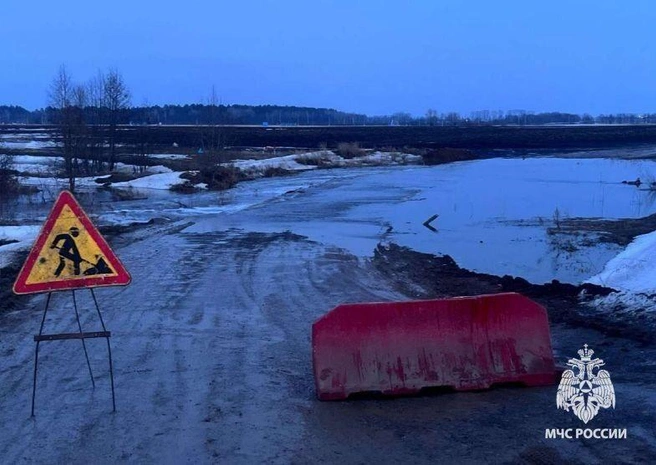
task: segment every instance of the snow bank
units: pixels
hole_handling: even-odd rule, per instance
[[[263,177],[268,169],[277,169],[300,172],[319,168],[371,166],[418,163],[422,161],[420,156],[394,152],[375,152],[359,157],[346,159],[330,151],[320,151],[289,155],[258,160],[252,159],[235,161],[223,164],[232,166],[240,170],[248,177],[254,178]],[[55,188],[59,189],[67,185],[66,179],[56,179],[52,177],[38,177],[51,173],[53,165],[58,161],[55,157],[21,155],[14,157],[15,168],[26,176],[20,179],[23,184],[35,186],[41,189]],[[170,168],[160,165],[148,167],[145,172],[149,175],[130,181],[111,183],[114,188],[134,188],[166,190],[177,184],[186,182],[180,178],[181,172],[173,172]],[[76,184],[81,187],[98,187],[97,176],[76,178]],[[126,174],[132,174],[138,172],[138,168],[132,164],[116,163],[115,171]],[[150,157],[166,159],[188,158],[184,154],[157,154]],[[205,184],[196,187],[206,188]]]
[[[150,158],[158,159],[173,160],[185,160],[189,158],[187,155],[181,154],[152,154],[147,156]]]
[[[29,175],[48,175],[54,173],[56,169],[63,167],[63,161],[61,157],[36,156],[26,155],[17,155],[12,157],[13,168],[17,171],[29,177]],[[120,162],[116,163],[114,171],[125,174],[133,174],[140,173],[140,168],[135,165]],[[145,174],[155,174],[172,173],[171,169],[162,165],[150,166],[145,168]],[[31,181],[30,184],[36,185],[36,181]],[[85,184],[84,178],[80,178]]]
[[[33,174],[42,175],[51,173],[56,169],[56,165],[61,159],[58,157],[32,156],[26,155],[18,155],[12,157],[13,168],[17,171],[24,174]]]
[[[312,152],[298,155],[296,156],[307,163],[317,163],[323,167],[349,167],[372,166],[380,166],[402,164],[416,164],[422,162],[422,157],[418,155],[407,154],[400,152],[382,152],[378,151],[358,157],[349,158],[345,158],[330,151],[322,151],[318,152]]]
[[[397,152],[378,152],[378,151],[371,154],[346,160],[346,166],[375,165],[382,165],[405,164],[419,163],[423,160],[421,156],[418,155],[408,154]]]
[[[33,140],[41,139],[50,140],[52,139],[52,135],[45,133],[11,133],[9,134],[1,134],[0,139],[9,139],[14,141]]]
[[[2,142],[1,145],[4,148],[16,150],[20,150],[25,149],[35,150],[47,148],[53,148],[58,146],[57,142],[49,141],[33,141],[26,142]]]
[[[622,252],[608,262],[602,272],[586,281],[587,282],[612,288],[618,291],[607,296],[594,299],[589,305],[597,311],[627,315],[634,314],[638,315],[647,312],[651,313],[656,306],[656,230],[654,232],[636,237],[634,241]]]
[[[13,240],[21,242],[26,241],[30,242],[34,240],[41,226],[0,226],[0,241],[4,241]]]
[[[602,272],[591,278],[587,282],[612,288],[624,292],[647,294],[656,294],[656,230],[654,232],[636,237],[632,243],[622,252],[608,262]]]
[[[59,157],[36,156],[28,155],[16,155],[11,157],[11,161],[12,161],[14,165],[50,165],[60,159]]]
[[[237,160],[231,163],[231,165],[247,173],[251,173],[255,174],[259,172],[263,172],[268,169],[273,168],[277,168],[292,171],[302,171],[316,168],[316,166],[310,166],[299,163],[296,160],[298,156],[296,155],[286,155],[288,156],[277,157],[259,160]]]
[[[42,226],[0,226],[0,241],[18,241],[16,242],[0,246],[0,268],[3,268],[9,265],[14,259],[15,253],[20,251],[29,250],[37,235],[41,227]]]
[[[162,166],[157,167],[150,167],[155,174],[152,174],[128,181],[111,183],[111,187],[122,188],[132,188],[155,189],[167,190],[172,186],[186,181],[179,177],[183,172],[173,172],[169,169]],[[64,178],[56,178],[32,177],[28,176],[20,178],[21,184],[32,186],[45,190],[68,188],[68,180]],[[89,177],[76,177],[76,186],[87,188],[96,188],[102,186],[95,180],[103,176],[93,176]],[[128,172],[127,170],[119,169],[117,170]],[[124,165],[124,167],[129,167],[132,165]],[[131,167],[129,173],[132,173]]]
[[[64,178],[45,177],[25,176],[19,179],[20,184],[28,186],[33,186],[41,190],[58,190],[68,188],[68,179]],[[76,186],[81,187],[97,187],[100,185],[95,182],[96,176],[90,177],[76,177]]]
[[[120,188],[127,187],[146,189],[151,189],[168,190],[173,186],[184,182],[184,179],[180,178],[181,172],[166,172],[168,173],[155,174],[139,178],[134,180],[123,182],[112,183],[112,187]]]
[[[401,164],[416,164],[422,161],[422,156],[395,152],[376,152],[358,157],[345,159],[331,151],[320,151],[289,155],[259,160],[236,160],[230,164],[248,174],[257,176],[263,174],[266,169],[273,168],[278,168],[290,171],[299,171],[315,169],[319,167],[325,168],[342,167],[377,166]]]
[[[121,173],[128,174],[132,174],[139,173],[139,169],[136,165],[126,164],[120,162],[115,164],[115,171]],[[146,168],[145,173],[156,174],[171,173],[172,170],[162,165],[155,166],[150,166]]]

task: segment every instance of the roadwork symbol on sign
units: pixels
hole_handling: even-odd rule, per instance
[[[129,284],[131,279],[129,274],[73,196],[69,191],[63,191],[59,196],[14,284],[13,290],[17,294],[28,294],[60,290],[86,288]]]

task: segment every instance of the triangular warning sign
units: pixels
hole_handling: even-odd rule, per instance
[[[27,258],[13,286],[14,294],[28,294],[68,289],[86,288],[129,284],[131,279],[129,274],[73,196],[69,191],[63,191],[58,197]]]

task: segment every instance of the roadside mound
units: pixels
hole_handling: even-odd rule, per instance
[[[375,268],[392,280],[400,291],[412,298],[419,299],[426,299],[499,293],[504,292],[517,292],[535,300],[546,308],[552,323],[565,323],[575,326],[597,329],[609,336],[622,336],[641,341],[654,341],[656,338],[651,328],[656,324],[656,317],[652,312],[642,311],[621,311],[627,308],[621,301],[616,302],[612,312],[593,304],[599,299],[609,299],[618,294],[614,289],[589,283],[576,286],[555,280],[544,284],[532,284],[524,279],[510,276],[498,276],[470,271],[459,267],[450,256],[437,256],[418,252],[395,244],[379,245],[375,251],[372,261]]]

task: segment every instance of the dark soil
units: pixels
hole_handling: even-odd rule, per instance
[[[582,218],[572,218],[559,220],[559,227],[554,227],[548,228],[548,234],[553,235],[563,234],[567,235],[594,234],[598,235],[598,242],[612,243],[624,246],[628,245],[636,236],[649,233],[656,230],[656,214],[645,217],[633,219],[629,218],[613,220]]]
[[[107,237],[118,236],[122,234],[134,231],[145,227],[163,222],[165,220],[157,219],[151,219],[146,222],[135,222],[127,224],[115,225],[110,225],[100,226],[98,229],[103,236]]]
[[[232,147],[292,147],[337,149],[342,143],[353,143],[362,148],[374,148],[393,147],[399,149],[410,147],[427,149],[452,148],[461,148],[480,151],[479,156],[489,156],[487,151],[497,149],[562,149],[607,148],[644,144],[656,144],[656,125],[614,126],[454,126],[447,127],[429,126],[330,126],[262,127],[232,126],[220,127]],[[120,144],[135,145],[147,137],[151,151],[185,153],[193,149],[193,154],[198,148],[202,128],[190,126],[153,126],[145,128],[141,127],[123,126],[119,132]],[[53,131],[53,126],[14,126],[10,130],[25,132],[33,131],[46,132]],[[141,161],[148,164],[161,164],[161,161]],[[9,131],[0,127],[0,133]]]
[[[318,147],[324,143],[328,149],[338,148],[339,144],[346,142],[357,143],[363,148],[397,147],[436,148],[445,147],[475,149],[518,149],[611,147],[633,144],[656,143],[656,126],[624,126],[514,127],[510,126],[498,127],[489,126],[467,127],[427,127],[409,126],[405,127],[371,126],[288,127],[280,128],[242,127],[228,127],[222,128],[232,145],[238,147],[266,146],[281,147]],[[149,136],[154,143],[170,146],[175,142],[181,147],[197,147],[200,128],[173,126],[149,127]],[[120,133],[125,139],[122,143],[136,143],[138,134],[134,128],[127,127]]]
[[[18,254],[16,261],[12,263],[8,266],[0,269],[0,311],[10,311],[19,307],[23,301],[24,297],[15,295],[12,290],[13,284],[21,268],[23,263],[27,257],[27,252]]]
[[[113,183],[130,181],[135,179],[139,176],[123,173],[113,173],[106,176],[96,178],[94,181],[99,184]]]
[[[479,155],[472,151],[467,149],[449,148],[436,149],[428,150],[422,155],[425,165],[434,165],[462,161],[473,160],[481,158]]]
[[[200,189],[195,186],[190,180],[186,180],[185,182],[171,186],[170,189],[173,192],[184,194],[192,194],[198,192]]]
[[[278,167],[269,167],[264,171],[263,176],[267,178],[285,176],[286,176],[297,174],[293,171],[288,170]]]
[[[209,190],[224,190],[232,188],[239,182],[246,179],[240,170],[232,167],[214,165],[205,167],[196,173],[184,173],[180,178],[187,179],[192,184],[206,183]]]
[[[501,293],[506,292],[517,292],[533,299],[545,307],[552,323],[566,323],[574,326],[595,329],[609,336],[621,336],[644,342],[656,340],[656,336],[651,328],[644,320],[649,315],[641,314],[620,318],[615,315],[592,311],[588,304],[596,297],[609,295],[615,290],[595,285],[584,284],[577,286],[561,283],[555,280],[550,283],[539,285],[533,284],[523,279],[510,276],[498,276],[474,272],[459,267],[451,257],[420,253],[394,244],[385,246],[379,245],[374,254],[373,263],[377,269],[396,283],[398,290],[413,298],[426,299]]]

